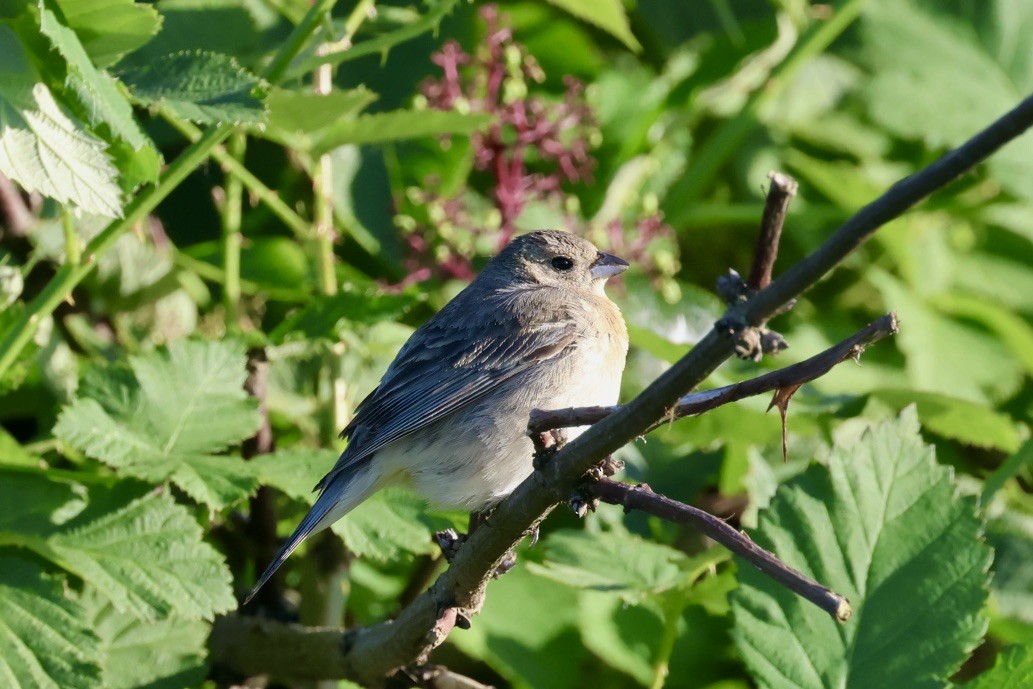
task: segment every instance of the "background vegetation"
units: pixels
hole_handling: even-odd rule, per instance
[[[631,397],[710,328],[723,309],[711,286],[729,266],[747,269],[769,169],[783,170],[801,181],[783,239],[781,267],[802,256],[879,191],[969,137],[1033,90],[1033,4],[1019,0],[850,0],[835,3],[644,0],[559,0],[468,4],[464,1],[307,3],[302,0],[44,0],[0,5],[0,627],[0,685],[7,687],[226,687],[242,678],[208,663],[205,643],[213,616],[233,610],[276,543],[305,511],[311,486],[341,450],[336,435],[412,329],[448,300],[514,232],[565,226],[632,260],[634,268],[610,290],[624,310],[633,339],[623,395]],[[1025,134],[972,174],[889,226],[775,324],[792,346],[774,361],[728,365],[710,380],[716,386],[812,355],[889,309],[899,313],[903,332],[799,392],[789,413],[789,461],[782,461],[780,420],[756,400],[670,425],[624,451],[628,477],[741,523],[757,541],[852,600],[856,617],[841,627],[688,530],[605,507],[582,520],[556,513],[514,571],[491,585],[485,610],[433,657],[487,684],[518,687],[943,687],[984,673],[968,687],[1033,686],[1033,384],[1033,134]],[[390,617],[439,567],[429,535],[447,525],[466,526],[462,515],[427,513],[416,496],[394,489],[377,496],[293,558],[253,611],[309,624],[356,625]]]

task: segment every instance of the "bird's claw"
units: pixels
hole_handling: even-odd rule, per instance
[[[434,540],[441,550],[443,556],[448,563],[451,563],[457,554],[460,548],[467,538],[467,534],[460,534],[451,528],[434,533]]]

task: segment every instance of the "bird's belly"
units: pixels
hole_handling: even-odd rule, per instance
[[[533,445],[525,432],[531,408],[554,409],[579,406],[609,405],[617,403],[624,356],[615,366],[613,354],[603,346],[579,348],[578,356],[565,357],[554,366],[544,367],[526,379],[513,379],[477,402],[380,450],[375,460],[385,472],[399,477],[435,506],[452,509],[477,510],[492,506],[511,493],[532,471]],[[567,438],[576,437],[588,427],[567,428]]]

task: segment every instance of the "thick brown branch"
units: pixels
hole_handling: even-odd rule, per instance
[[[898,331],[898,322],[894,312],[881,317],[853,335],[830,348],[803,361],[742,382],[706,391],[685,395],[677,403],[672,412],[650,426],[649,431],[673,419],[700,414],[720,406],[753,396],[792,386],[798,386],[821,377],[837,364],[849,359],[856,359],[866,346]],[[554,429],[593,424],[620,410],[621,405],[607,407],[590,407],[532,411],[528,428],[529,434],[540,434]]]
[[[768,175],[771,183],[767,196],[760,229],[755,246],[754,256],[750,273],[746,283],[748,288],[755,291],[765,288],[771,281],[772,272],[778,253],[781,234],[790,202],[797,192],[798,185],[796,181],[784,174],[772,171]]]
[[[632,486],[605,478],[584,487],[590,495],[610,504],[621,505],[627,510],[635,509],[655,515],[669,521],[691,525],[700,530],[712,539],[748,561],[780,584],[818,606],[840,622],[844,622],[850,617],[852,610],[846,598],[814,581],[780,561],[776,556],[757,545],[746,534],[735,529],[720,518],[700,509],[676,501],[654,492],[646,485]]]

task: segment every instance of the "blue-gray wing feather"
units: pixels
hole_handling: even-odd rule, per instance
[[[490,309],[483,309],[489,322],[476,322],[463,312],[465,299],[458,298],[414,333],[387,370],[379,386],[357,406],[355,415],[341,435],[349,438],[349,445],[333,468],[315,488],[322,488],[339,474],[367,460],[381,448],[469,405],[513,377],[575,346],[578,334],[575,320],[562,310],[538,312],[531,323],[526,316],[518,317],[507,309],[507,300],[501,300]]]

